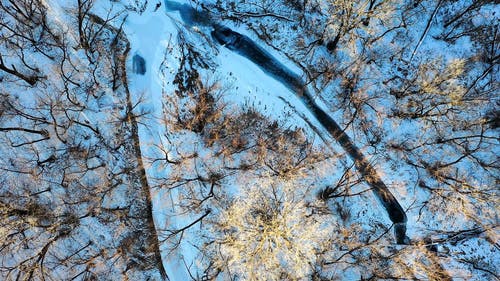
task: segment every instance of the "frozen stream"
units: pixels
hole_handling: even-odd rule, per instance
[[[363,177],[366,182],[370,185],[375,195],[386,211],[390,219],[394,224],[394,231],[397,244],[409,244],[409,239],[406,235],[406,227],[407,217],[405,212],[397,200],[384,183],[373,166],[369,162],[357,146],[353,143],[351,139],[337,123],[316,103],[299,75],[296,74],[285,66],[269,53],[248,37],[212,21],[207,15],[195,10],[191,6],[170,1],[165,1],[166,11],[178,11],[184,23],[190,26],[196,25],[211,26],[213,29],[211,35],[218,43],[232,51],[250,60],[268,75],[277,80],[297,95],[317,120],[342,147],[347,152],[354,162],[356,167]]]
[[[220,44],[237,53],[249,59],[257,65],[266,73],[283,84],[298,95],[302,101],[318,121],[343,148],[353,160],[356,167],[367,183],[371,186],[374,193],[386,210],[390,219],[395,225],[395,236],[398,244],[405,244],[409,242],[406,236],[406,227],[407,217],[405,212],[391,192],[378,175],[377,171],[373,167],[359,149],[345,132],[341,128],[314,100],[300,77],[287,68],[269,53],[264,50],[249,38],[226,27],[215,25],[212,35]]]

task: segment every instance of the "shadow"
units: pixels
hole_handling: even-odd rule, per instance
[[[137,54],[135,54],[132,59],[133,63],[133,72],[137,74],[144,75],[146,72],[146,62],[144,58]]]
[[[184,23],[189,26],[209,26],[213,24],[210,17],[208,12],[203,11],[199,11],[195,9],[191,6],[187,4],[181,4],[177,2],[165,0],[165,8],[166,12],[178,11]]]
[[[222,25],[214,24],[214,29],[211,33],[212,37],[221,45],[247,58],[253,62],[267,74],[279,81],[288,88],[297,94],[310,111],[329,133],[343,148],[353,160],[356,167],[367,183],[371,186],[374,193],[377,198],[386,211],[390,219],[395,224],[394,231],[397,244],[409,244],[409,239],[406,235],[406,227],[407,217],[405,212],[399,203],[379,176],[376,170],[335,120],[317,105],[301,78],[281,63],[269,53],[259,46],[248,37],[232,30]]]

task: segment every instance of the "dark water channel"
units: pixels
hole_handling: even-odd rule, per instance
[[[405,212],[397,200],[382,180],[375,169],[351,139],[342,129],[333,118],[332,118],[323,110],[315,102],[301,78],[290,70],[252,40],[248,37],[221,25],[212,22],[207,16],[185,4],[180,4],[169,1],[165,1],[167,11],[171,11],[175,10],[179,11],[183,20],[189,25],[208,25],[213,27],[212,36],[219,44],[250,60],[258,66],[267,74],[280,82],[298,95],[310,111],[315,117],[330,134],[343,148],[347,152],[354,162],[356,167],[363,177],[363,178],[371,187],[374,193],[386,211],[390,219],[395,225],[394,231],[397,244],[408,244],[409,240],[406,234],[406,227],[407,217]]]

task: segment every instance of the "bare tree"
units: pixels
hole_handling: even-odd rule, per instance
[[[498,223],[497,210],[498,193],[494,187],[498,182],[498,124],[498,47],[498,23],[485,18],[498,19],[492,1],[467,1],[459,3],[450,1],[275,1],[271,6],[268,1],[243,1],[209,4],[204,1],[194,1],[213,16],[247,26],[264,43],[282,53],[302,69],[309,86],[331,111],[344,118],[339,122],[342,129],[349,133],[357,144],[386,169],[377,171],[389,179],[396,174],[405,174],[403,179],[391,185],[407,195],[408,212],[414,219],[409,226],[419,230],[411,244],[399,250],[385,251],[382,240],[370,240],[353,247],[344,257],[327,259],[330,266],[338,266],[344,262],[355,265],[364,278],[427,279],[449,279],[455,277],[476,278],[498,278],[493,259],[486,256],[476,257],[470,245],[476,243],[488,254],[496,251],[495,233]],[[332,200],[332,209],[337,208],[339,199],[349,196],[340,182],[323,190],[323,196]],[[455,243],[447,234],[468,232],[473,229],[479,230]],[[368,265],[374,262],[387,272],[382,273]],[[465,271],[459,276],[452,272],[456,267]],[[315,276],[329,276],[327,272],[321,270]],[[351,184],[357,182],[351,175]],[[363,188],[357,196],[363,196]],[[412,260],[411,255],[420,257]]]
[[[62,25],[44,1],[26,1],[0,1],[0,37],[2,81],[0,107],[0,150],[3,157],[0,161],[0,213],[2,217],[0,231],[5,238],[0,245],[0,275],[2,279],[44,280],[67,279],[89,280],[102,279],[167,279],[164,272],[152,217],[149,187],[144,178],[144,169],[137,141],[137,125],[126,82],[125,60],[128,53],[128,44],[118,27],[113,27],[111,22],[116,15],[109,13],[106,20],[92,14],[92,0],[74,3],[77,9],[64,15],[77,20],[80,24],[78,29]],[[81,47],[85,48],[87,56],[82,56],[76,51]]]

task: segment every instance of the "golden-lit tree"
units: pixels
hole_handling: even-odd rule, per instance
[[[300,1],[273,1],[273,5],[265,5],[267,1],[243,1],[231,3],[211,2],[202,7],[213,15],[248,27],[261,42],[280,52],[293,61],[303,70],[303,79],[336,116],[342,116],[342,120],[336,120],[362,149],[379,164],[379,170],[389,187],[397,190],[396,197],[406,197],[403,206],[408,208],[409,219],[408,226],[415,233],[411,245],[394,252],[366,251],[365,256],[358,254],[365,249],[375,249],[368,245],[357,247],[346,256],[356,256],[357,261],[351,261],[358,269],[362,278],[434,279],[469,278],[477,280],[499,278],[494,263],[498,237],[498,166],[498,64],[499,60],[497,10],[493,1],[340,1],[304,0]],[[367,264],[374,261],[385,270],[384,274]],[[345,260],[334,258],[327,261],[334,264]],[[473,251],[475,242],[481,249],[480,254]],[[338,198],[331,188],[327,197]],[[193,1],[201,4],[209,1]],[[419,258],[409,259],[411,255]]]
[[[228,205],[213,222],[211,230],[216,241],[210,244],[214,259],[214,266],[245,280],[303,280],[310,276],[318,262],[317,258],[326,250],[330,249],[332,241],[332,234],[338,230],[334,227],[336,222],[330,214],[317,212],[322,208],[323,202],[308,202],[306,190],[300,188],[300,180],[289,180],[263,177],[254,183],[247,183],[239,196],[232,201]]]

